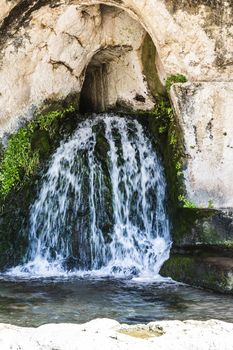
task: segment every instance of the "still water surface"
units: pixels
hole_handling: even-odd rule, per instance
[[[53,279],[19,280],[6,279],[0,279],[0,322],[24,326],[37,326],[47,323],[59,323],[63,322],[82,323],[95,318],[113,318],[121,322],[132,324],[149,322],[153,320],[191,319],[204,320],[215,318],[233,322],[233,297],[214,293],[167,281],[161,282],[152,281],[148,282],[137,280],[126,280],[101,278],[97,279],[85,278]]]

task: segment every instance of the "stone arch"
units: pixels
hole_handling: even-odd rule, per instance
[[[143,80],[143,73],[138,60],[139,45],[146,33],[146,25],[131,8],[122,3],[111,1],[97,1],[79,1],[65,4],[61,4],[51,8],[45,1],[43,5],[30,12],[30,17],[25,12],[25,20],[28,24],[17,29],[18,21],[13,22],[7,28],[5,33],[7,45],[3,45],[2,56],[2,69],[0,73],[0,81],[4,82],[0,87],[0,105],[2,113],[1,119],[2,129],[9,131],[16,126],[15,121],[23,116],[31,117],[36,109],[44,104],[44,100],[61,100],[72,94],[79,94],[81,90],[88,64],[99,51],[109,49],[117,51],[117,47],[123,47],[127,50],[127,46],[132,46],[132,53],[135,69],[131,69],[133,76],[130,85],[130,96],[126,98],[138,109],[149,109],[154,105]],[[102,18],[103,14],[99,9],[100,5],[113,9],[123,10],[113,18],[115,25],[113,26]],[[137,42],[138,31],[141,41],[134,45],[133,41]],[[138,84],[132,83],[138,73]],[[129,58],[123,66],[133,61]],[[121,95],[128,95],[123,89]],[[119,100],[120,96],[116,96],[115,101]],[[9,67],[11,67],[11,71],[9,75]],[[103,26],[107,27],[104,32]]]
[[[114,7],[119,8],[123,10],[143,27],[148,34],[152,40],[155,46],[157,54],[156,57],[156,63],[160,79],[165,82],[165,80],[170,72],[165,65],[162,58],[165,56],[162,48],[166,46],[166,41],[176,41],[177,37],[172,35],[172,29],[169,34],[169,38],[165,35],[168,27],[173,29],[177,33],[179,28],[175,22],[174,19],[167,9],[165,5],[159,1],[155,3],[153,0],[147,1],[146,7],[143,2],[139,3],[132,1],[132,5],[130,0],[80,0],[76,2],[81,6],[85,5],[89,6],[94,4],[96,5],[101,4]]]
[[[87,45],[82,46],[82,40],[79,40],[79,34],[83,35],[87,25],[94,36],[93,26],[99,26],[101,19],[95,11],[90,15],[93,23],[86,21],[81,15],[78,21],[80,25],[78,35],[73,31],[74,27],[73,19],[77,22],[77,13],[81,7],[93,7],[102,4],[124,10],[127,14],[143,27],[150,36],[156,48],[156,64],[160,79],[163,83],[170,74],[184,74],[190,81],[201,80],[209,80],[213,76],[223,75],[227,78],[232,67],[226,63],[221,72],[213,65],[215,58],[215,41],[209,38],[200,24],[199,16],[194,16],[183,11],[173,12],[169,9],[169,1],[155,0],[140,1],[134,0],[76,0],[63,2],[59,0],[34,2],[34,0],[28,0],[25,4],[18,0],[8,5],[1,16],[0,33],[1,64],[0,77],[0,121],[1,131],[11,131],[15,126],[15,120],[25,116],[32,117],[34,111],[43,104],[45,100],[60,100],[65,98],[70,94],[79,93],[81,89],[85,72],[86,66],[96,52],[100,50],[101,44],[93,39],[91,48],[88,37],[84,38]],[[109,42],[106,46],[112,45]]]
[[[116,32],[120,31],[122,37],[127,36],[122,41],[118,34],[114,36],[113,41],[102,43],[100,48],[94,51],[87,62],[81,91],[80,108],[81,112],[101,112],[118,107],[118,108],[149,109],[153,106],[154,97],[164,91],[157,69],[156,60],[157,51],[150,36],[139,23],[129,16],[125,11],[113,6],[100,4],[102,23],[102,30],[105,36],[108,21],[114,21],[114,17],[120,17],[120,19],[114,23]],[[132,31],[127,29],[126,26],[133,27]],[[121,21],[127,23],[122,25]]]
[[[169,36],[171,41],[177,41],[177,35],[179,31],[179,27],[170,12],[169,13],[167,6],[163,2],[159,1],[150,0],[146,1],[124,0],[80,0],[76,2],[80,5],[104,4],[106,5],[115,7],[120,8],[125,11],[133,18],[140,23],[147,33],[150,35],[159,54],[159,56],[162,56],[162,47],[164,47]],[[172,35],[172,32],[175,28],[176,35]]]

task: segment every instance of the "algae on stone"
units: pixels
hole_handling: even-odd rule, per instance
[[[169,276],[176,280],[200,287],[208,288],[219,292],[228,293],[233,293],[232,277],[232,270],[233,266],[232,259],[228,258],[220,257],[207,257],[199,255],[190,256],[182,255],[172,255],[168,261],[166,261],[161,270],[161,274],[165,276]]]

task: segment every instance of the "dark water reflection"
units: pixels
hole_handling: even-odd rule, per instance
[[[214,318],[233,322],[233,297],[192,288],[188,286],[164,282],[145,283],[129,280],[99,279],[75,279],[66,280],[16,280],[0,280],[0,322],[9,323],[22,326],[37,326],[46,323],[68,322],[77,323],[82,323],[98,317],[105,317],[132,324],[140,322],[146,323],[153,320],[170,319],[190,319],[203,320]]]

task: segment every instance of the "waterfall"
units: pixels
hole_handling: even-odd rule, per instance
[[[157,275],[162,264],[168,257],[170,248],[169,222],[165,204],[166,188],[163,169],[154,149],[142,126],[137,120],[107,114],[93,117],[80,124],[74,134],[66,142],[62,142],[52,157],[48,171],[44,176],[42,185],[37,198],[31,208],[30,213],[29,248],[22,264],[10,270],[10,273],[38,276],[49,276],[70,273],[74,274],[83,273],[126,276]]]

